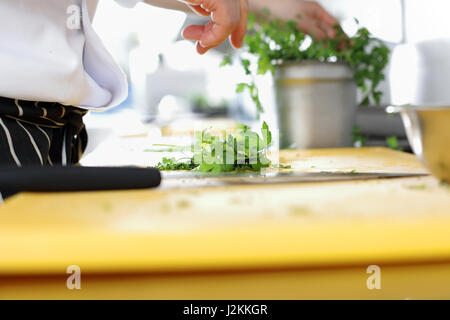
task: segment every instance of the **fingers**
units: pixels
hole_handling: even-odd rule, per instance
[[[199,41],[204,31],[205,26],[199,25],[192,25],[187,27],[183,30],[182,35],[186,40],[192,40]]]
[[[319,3],[315,2],[307,2],[306,10],[308,15],[313,18],[314,18],[324,23],[329,26],[332,26],[338,23],[337,19],[335,18],[324,9]]]
[[[186,27],[183,31],[183,37],[187,40],[192,40],[197,41],[196,48],[197,52],[202,55],[206,53],[210,48],[206,48],[204,47],[200,44],[200,40],[202,36],[205,31],[205,26],[199,25],[193,25]]]
[[[210,16],[211,13],[202,8],[200,5],[188,5],[194,12],[201,16]]]
[[[197,41],[197,50],[200,54],[204,54],[209,50],[219,45],[229,37],[232,45],[236,48],[241,48],[246,31],[248,19],[248,5],[247,0],[238,0],[226,2],[213,2],[209,3],[204,0],[200,9],[202,14],[209,13],[212,20],[204,26],[196,25],[186,27],[183,32],[183,37],[188,40],[193,40]],[[195,10],[199,10],[199,6],[192,6]]]
[[[336,18],[335,18],[330,14],[322,7],[319,4],[318,6],[318,10],[315,11],[315,15],[318,20],[322,22],[331,27],[339,23]]]
[[[324,9],[321,5],[316,2],[307,2],[305,9],[309,18],[316,21],[314,26],[310,26],[311,30],[314,35],[321,36],[325,31],[326,37],[335,38],[336,32],[333,27],[339,23],[336,18],[335,18]],[[317,28],[321,29],[322,32],[318,31]]]
[[[206,48],[212,48],[217,46],[224,42],[235,29],[235,25],[230,23],[231,24],[219,24],[212,21],[205,25],[204,31],[199,41],[202,46]]]
[[[196,48],[198,53],[200,54],[204,54],[209,50],[213,48],[218,45],[210,44],[212,45],[206,45],[203,41],[204,36],[210,32],[212,32],[207,30],[208,29],[212,29],[213,27],[213,23],[211,22],[204,26],[202,25],[193,25],[186,27],[183,31],[183,37],[187,40],[192,40],[197,41]]]
[[[247,30],[248,18],[248,4],[246,0],[245,1],[241,0],[241,18],[238,26],[235,30],[231,35],[230,39],[231,43],[234,48],[241,48],[243,43],[243,40]]]
[[[196,5],[200,6],[202,4],[203,0],[180,0],[178,1],[183,2],[189,5]]]
[[[196,46],[197,52],[201,55],[205,54],[209,49],[212,49],[210,48],[206,48],[201,46],[199,42],[197,42]]]
[[[319,24],[317,20],[309,19],[303,19],[298,23],[298,27],[305,32],[313,36],[315,39],[320,40],[327,38],[329,36],[327,31]]]

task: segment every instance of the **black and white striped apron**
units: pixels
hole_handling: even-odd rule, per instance
[[[87,110],[69,106],[65,106],[58,103],[35,102],[4,98],[0,98],[0,165],[15,165],[19,166],[38,165],[72,165],[78,163],[87,145],[87,135],[82,117],[86,114]]]
[[[25,101],[0,97],[0,166],[9,166],[13,165],[21,167],[25,166],[48,165],[72,165],[78,163],[87,145],[87,133],[82,118],[88,111],[76,107],[66,106],[56,103]],[[2,189],[0,181],[0,205],[5,197],[13,195]]]

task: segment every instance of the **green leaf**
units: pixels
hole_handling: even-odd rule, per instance
[[[352,132],[354,146],[357,146],[362,147],[366,145],[366,142],[367,138],[361,133],[360,128],[359,126],[355,126]]]
[[[179,170],[191,170],[197,167],[193,162],[192,160],[188,162],[177,161],[175,158],[168,158],[164,157],[161,162],[158,163],[157,168],[162,171]]]
[[[232,60],[230,55],[226,55],[223,59],[220,65],[220,67],[224,67],[225,66],[230,65],[232,64]]]
[[[271,144],[272,140],[272,134],[270,130],[269,131],[269,127],[265,121],[264,120],[261,131],[262,132],[263,140],[265,146],[269,146]]]
[[[391,136],[386,138],[386,142],[389,148],[393,149],[394,150],[400,151],[402,150],[399,146],[398,140],[396,136]]]
[[[254,28],[255,20],[256,22],[256,17],[254,13],[249,13],[248,18],[248,30],[252,30]]]
[[[245,89],[247,86],[247,84],[245,83],[239,83],[238,85],[237,83],[236,89],[236,93],[242,93]]]
[[[246,75],[250,75],[251,73],[250,68],[251,62],[247,59],[241,59],[241,63],[244,68],[245,72]]]

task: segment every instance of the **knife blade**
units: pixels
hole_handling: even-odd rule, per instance
[[[410,173],[370,172],[364,173],[342,172],[270,172],[261,174],[248,172],[215,174],[207,173],[185,173],[163,172],[162,187],[169,188],[178,184],[182,181],[184,185],[191,185],[196,187],[203,186],[209,186],[259,184],[275,184],[298,183],[324,182],[341,181],[370,180],[381,179],[406,178],[428,176],[428,174]]]

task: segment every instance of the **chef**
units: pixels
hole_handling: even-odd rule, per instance
[[[82,117],[90,110],[102,111],[113,107],[124,101],[128,92],[126,78],[111,56],[105,49],[90,24],[97,5],[97,0],[1,0],[0,6],[0,164],[17,166],[62,164],[67,165],[78,163],[87,143],[87,136]],[[300,13],[299,28],[320,38],[333,36],[333,26],[337,21],[315,2],[295,0],[147,0],[147,4],[174,9],[190,9],[198,14],[210,17],[211,21],[204,26],[189,26],[183,32],[184,38],[197,41],[196,50],[202,55],[229,38],[235,48],[241,47],[246,30],[248,10],[259,11],[267,6],[273,14],[285,19],[295,19]],[[132,7],[141,0],[114,0],[126,7]]]

